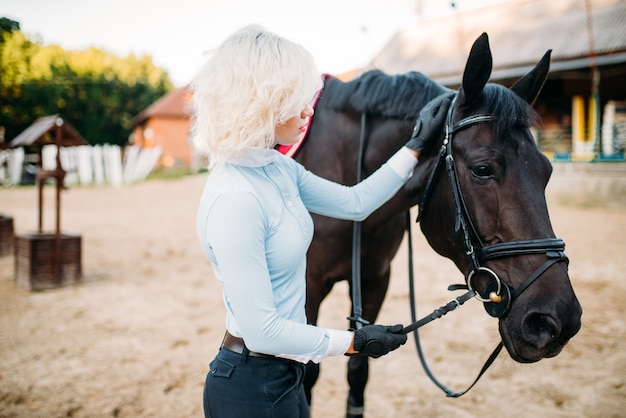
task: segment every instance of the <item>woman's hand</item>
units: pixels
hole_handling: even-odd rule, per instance
[[[450,98],[453,94],[447,93],[434,99],[423,108],[416,122],[411,138],[404,146],[409,148],[418,158],[421,152],[429,150],[434,142],[442,133],[443,127],[451,101]]]
[[[407,335],[401,332],[404,326],[400,325],[389,326],[377,325],[367,325],[355,331],[352,344],[346,353],[348,355],[358,354],[365,355],[375,358],[382,356],[396,349],[407,341]]]

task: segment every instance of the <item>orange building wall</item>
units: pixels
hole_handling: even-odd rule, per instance
[[[182,167],[189,168],[191,164],[191,157],[192,151],[189,142],[190,119],[186,118],[182,119],[153,117],[146,120],[145,123],[137,126],[134,132],[135,144],[141,147],[150,148],[160,146],[163,151],[158,164],[158,168],[178,168]]]

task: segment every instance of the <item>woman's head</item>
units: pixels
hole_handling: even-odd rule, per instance
[[[224,41],[200,70],[192,83],[194,120],[193,129],[193,141],[197,150],[207,152],[212,167],[236,157],[243,148],[250,147],[268,148],[274,145],[276,126],[299,114],[322,84],[311,54],[301,46],[266,30],[258,25],[252,25],[239,30]]]

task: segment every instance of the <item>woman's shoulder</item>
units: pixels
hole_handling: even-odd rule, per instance
[[[236,166],[227,164],[223,166],[217,167],[209,174],[205,185],[204,194],[221,194],[227,192],[233,192],[248,191],[252,189],[250,183],[245,174]]]
[[[258,205],[258,200],[257,191],[253,184],[244,176],[235,169],[226,167],[225,169],[218,169],[214,171],[209,175],[202,194],[200,207],[208,211],[216,205],[223,207],[234,209]]]

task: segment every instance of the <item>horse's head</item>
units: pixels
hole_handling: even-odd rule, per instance
[[[489,313],[499,318],[500,334],[511,357],[520,362],[531,362],[557,355],[570,338],[579,330],[582,311],[569,280],[567,259],[563,251],[564,243],[554,237],[544,193],[552,170],[549,160],[537,149],[530,128],[537,116],[531,107],[547,78],[550,54],[549,50],[534,69],[509,88],[487,83],[491,73],[492,61],[487,35],[483,33],[472,47],[463,77],[462,85],[450,110],[446,136],[437,155],[423,156],[422,161],[434,173],[421,207],[421,228],[432,247],[440,254],[449,258],[467,275],[468,284],[482,298]]]

